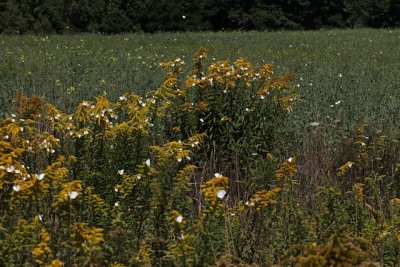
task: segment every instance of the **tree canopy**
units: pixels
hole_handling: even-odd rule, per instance
[[[190,31],[208,30],[212,31],[229,30],[266,30],[289,29],[313,29],[337,27],[393,27],[400,26],[400,2],[396,0],[280,0],[43,0],[0,0],[0,32],[9,34],[22,33],[59,33],[82,32],[119,33],[127,32]]]

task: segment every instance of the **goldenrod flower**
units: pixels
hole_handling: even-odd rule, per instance
[[[200,101],[197,105],[197,110],[203,113],[206,113],[204,112],[208,111],[208,104],[206,102],[202,101]]]

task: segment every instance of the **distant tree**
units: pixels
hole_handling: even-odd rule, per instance
[[[320,14],[321,20],[321,24],[318,26],[323,27],[346,27],[347,15],[344,11],[344,5],[343,0],[332,1],[328,0],[322,0],[320,1],[314,1],[321,3],[320,7],[317,12],[317,14]]]
[[[399,27],[400,25],[400,1],[396,0],[391,0],[388,17],[389,15],[389,26],[394,27]]]
[[[129,20],[131,24],[132,28],[132,31],[136,32],[139,31],[143,31],[142,26],[141,28],[141,23],[143,16],[145,13],[145,1],[139,0],[128,0],[130,1],[125,1],[122,5],[122,7],[125,11],[125,15]]]
[[[74,31],[83,32],[94,32],[99,31],[101,26],[104,15],[105,9],[105,0],[73,0],[68,8],[69,21],[70,27],[73,27]]]
[[[300,14],[297,15],[297,21],[302,24],[305,29],[316,29],[324,27],[344,27],[346,23],[346,16],[344,12],[343,1],[341,0],[334,1],[328,0],[299,0],[298,11]],[[303,14],[300,13],[303,9]]]
[[[159,27],[160,30],[165,31],[184,31],[188,29],[188,22],[189,22],[188,18],[191,17],[191,14],[188,14],[189,6],[190,2],[183,0],[170,0],[168,1],[162,1],[158,2],[161,9],[165,11],[165,15],[161,16],[162,20],[162,27]]]
[[[214,29],[212,24],[208,18],[213,16],[216,14],[218,7],[213,5],[210,1],[187,0],[182,2],[185,2],[184,8],[181,10],[180,19],[181,25],[187,30],[191,31],[208,30],[212,30]]]
[[[15,28],[15,23],[13,26],[15,19],[19,12],[18,5],[10,1],[6,1],[4,2],[0,2],[0,31],[9,33],[12,32]],[[13,17],[13,20],[10,19]]]
[[[389,27],[400,26],[400,0],[394,0],[279,0],[0,0],[0,33],[40,33],[95,32],[114,33],[143,31],[148,32],[166,31],[233,30],[301,29],[317,29],[327,27],[351,27],[355,26],[378,27]]]
[[[254,26],[252,22],[252,19],[254,15],[251,10],[255,3],[255,1],[253,0],[247,0],[249,1],[241,0],[237,0],[235,1],[231,1],[231,4],[229,9],[228,10],[228,19],[232,28],[242,30],[253,30]]]
[[[202,8],[203,14],[205,15],[205,19],[209,21],[213,27],[213,30],[224,30],[229,29],[227,30],[235,29],[237,25],[236,25],[232,23],[232,19],[229,18],[229,14],[233,8],[231,1],[227,0],[216,0],[211,3],[207,2],[208,6],[204,5]]]
[[[251,27],[257,30],[274,29],[281,29],[285,28],[290,29],[298,29],[302,27],[300,26],[296,20],[294,20],[295,17],[293,11],[295,8],[295,6],[290,6],[291,12],[293,13],[288,13],[287,11],[289,8],[289,4],[283,3],[286,1],[277,0],[271,1],[259,0],[255,0],[253,5],[249,10]]]
[[[382,0],[378,1],[374,0],[344,0],[344,5],[346,11],[349,15],[348,21],[350,25],[359,26],[376,27],[380,27],[387,26],[390,22],[390,16],[391,0]]]
[[[191,22],[194,18],[190,12],[192,8],[191,1],[179,0],[161,0],[157,1],[149,0],[136,0],[132,1],[129,1],[129,11],[128,16],[133,21],[137,28],[147,32],[168,31],[178,31],[195,30],[191,26]]]
[[[197,30],[216,30],[221,29],[213,23],[216,19],[221,14],[220,10],[221,8],[217,1],[214,5],[214,1],[208,0],[204,0],[206,1],[192,1],[192,5],[193,7],[192,11],[191,16],[195,17],[194,18],[193,22],[197,24]]]
[[[169,1],[165,1],[141,0],[134,0],[128,2],[130,3],[126,5],[130,8],[126,11],[126,15],[131,22],[132,20],[133,26],[139,27],[142,31],[151,32],[161,31],[165,25],[163,25],[166,21],[167,14],[168,10],[167,11],[168,6],[167,5]]]
[[[128,17],[123,7],[124,0],[105,0],[105,6],[103,14],[103,19],[100,28],[101,31],[105,33],[112,33],[133,32],[133,26],[131,21]]]
[[[7,1],[1,5],[3,10],[1,14],[0,23],[2,23],[3,32],[15,34],[16,33],[26,33],[31,31],[34,19],[30,13],[30,9],[28,5],[27,1],[21,0],[15,0],[17,1],[9,0],[5,0]]]
[[[64,12],[63,5],[60,5],[60,1],[54,0],[48,0],[46,1],[30,1],[31,5],[29,9],[34,19],[33,28],[30,30],[36,33],[44,33],[61,32],[63,27],[67,22],[63,21],[63,16]]]

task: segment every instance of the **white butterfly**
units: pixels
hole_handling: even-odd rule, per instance
[[[10,173],[14,172],[15,171],[15,167],[12,165],[8,167],[7,167],[6,171]]]
[[[13,188],[14,191],[16,192],[20,191],[20,186],[18,185],[14,185]]]
[[[218,190],[217,192],[217,196],[219,199],[223,199],[227,193],[226,190],[220,189],[222,190]]]
[[[45,176],[45,173],[39,173],[41,174],[36,174],[36,176],[37,180],[41,181],[41,179],[42,181]]]
[[[74,199],[78,196],[78,192],[76,191],[71,191],[67,193],[69,194],[67,195],[71,198],[69,199]]]
[[[182,223],[183,219],[183,217],[184,216],[180,215],[176,217],[175,220],[177,223]]]

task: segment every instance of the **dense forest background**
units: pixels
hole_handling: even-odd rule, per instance
[[[108,33],[174,31],[196,31],[245,30],[308,29],[354,27],[393,27],[400,26],[400,0],[259,0],[43,0],[0,0],[0,32],[9,34],[24,33],[57,33],[94,32]]]

